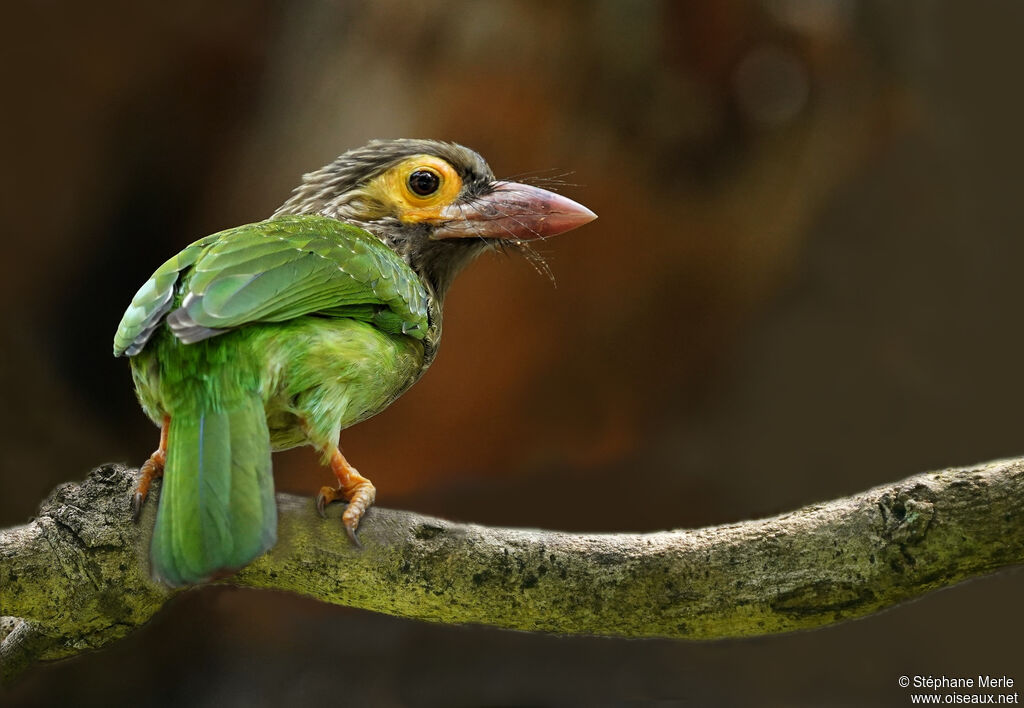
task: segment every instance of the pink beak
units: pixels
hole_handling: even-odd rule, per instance
[[[576,228],[597,219],[597,215],[583,205],[553,192],[521,183],[498,181],[489,193],[467,204],[454,204],[441,211],[442,223],[431,237],[435,239],[476,237],[515,240],[526,240],[547,238]]]

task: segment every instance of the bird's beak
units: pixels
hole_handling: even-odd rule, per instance
[[[522,183],[496,181],[488,193],[469,202],[457,202],[442,209],[438,226],[432,235],[434,239],[475,237],[516,240],[526,240],[550,237],[579,227],[597,218],[596,214],[581,204],[553,192]]]

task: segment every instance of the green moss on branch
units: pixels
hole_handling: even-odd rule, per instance
[[[773,518],[694,530],[636,534],[585,535],[456,524],[408,512],[372,508],[360,527],[364,550],[352,548],[343,533],[337,505],[325,521],[314,513],[311,500],[279,494],[279,543],[272,551],[225,582],[232,584],[295,592],[321,601],[443,623],[477,623],[524,630],[579,634],[702,639],[769,634],[821,626],[864,615],[954,583],[1024,561],[1024,459],[1015,459],[927,474]],[[109,465],[95,469],[83,483],[59,486],[32,523],[0,532],[0,677],[9,680],[35,661],[61,658],[115,641],[148,620],[173,593],[148,578],[146,555],[155,513],[155,498],[149,501],[140,524],[132,523],[129,501],[136,470]]]

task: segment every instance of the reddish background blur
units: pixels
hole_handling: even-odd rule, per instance
[[[565,192],[598,212],[600,221],[543,245],[557,288],[520,259],[486,256],[460,277],[447,301],[443,351],[425,379],[387,412],[342,435],[347,457],[378,484],[378,503],[482,523],[580,530],[657,530],[765,516],[930,469],[1024,453],[1018,402],[1024,398],[1021,197],[1023,7],[1009,4],[843,0],[364,3],[185,0],[174,4],[36,2],[9,23],[3,184],[9,222],[1,273],[0,525],[23,523],[52,487],[106,460],[143,461],[158,437],[133,400],[127,364],[109,357],[112,333],[133,292],[161,261],[198,236],[269,215],[305,172],[374,137],[432,137],[459,141],[482,152],[499,175],[571,173]],[[564,638],[427,624],[331,607],[282,595],[213,588],[186,593],[142,631],[107,650],[36,671],[0,703],[83,705],[596,705],[637,704],[832,706],[908,704],[899,675],[1008,675],[1022,682],[1022,574],[1008,571],[858,622],[791,636],[711,643]],[[330,478],[307,449],[275,458],[278,488],[310,495]],[[608,515],[624,478],[642,493],[627,514]]]

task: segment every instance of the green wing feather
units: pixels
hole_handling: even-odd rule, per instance
[[[174,291],[182,272],[194,264],[207,246],[217,240],[219,234],[214,234],[192,244],[158,268],[147,282],[139,289],[125,313],[117,329],[114,339],[114,356],[125,354],[132,357],[141,350],[163,318],[171,309],[174,296]]]
[[[164,264],[139,291],[120,324],[114,342],[114,355],[133,355],[140,351],[164,318],[179,340],[191,344],[248,323],[279,322],[310,314],[358,319],[370,322],[387,332],[422,338],[427,330],[427,295],[420,280],[401,257],[376,238],[361,229],[327,217],[289,215],[220,232],[195,243]],[[177,285],[180,305],[172,311]]]
[[[279,322],[310,314],[364,318],[392,334],[400,332],[422,339],[427,329],[427,296],[420,281],[403,260],[378,239],[360,229],[326,217],[310,216],[287,216],[223,232],[220,239],[204,251],[196,261],[183,288],[181,306],[168,317],[169,326],[182,341],[190,343],[251,322]]]

